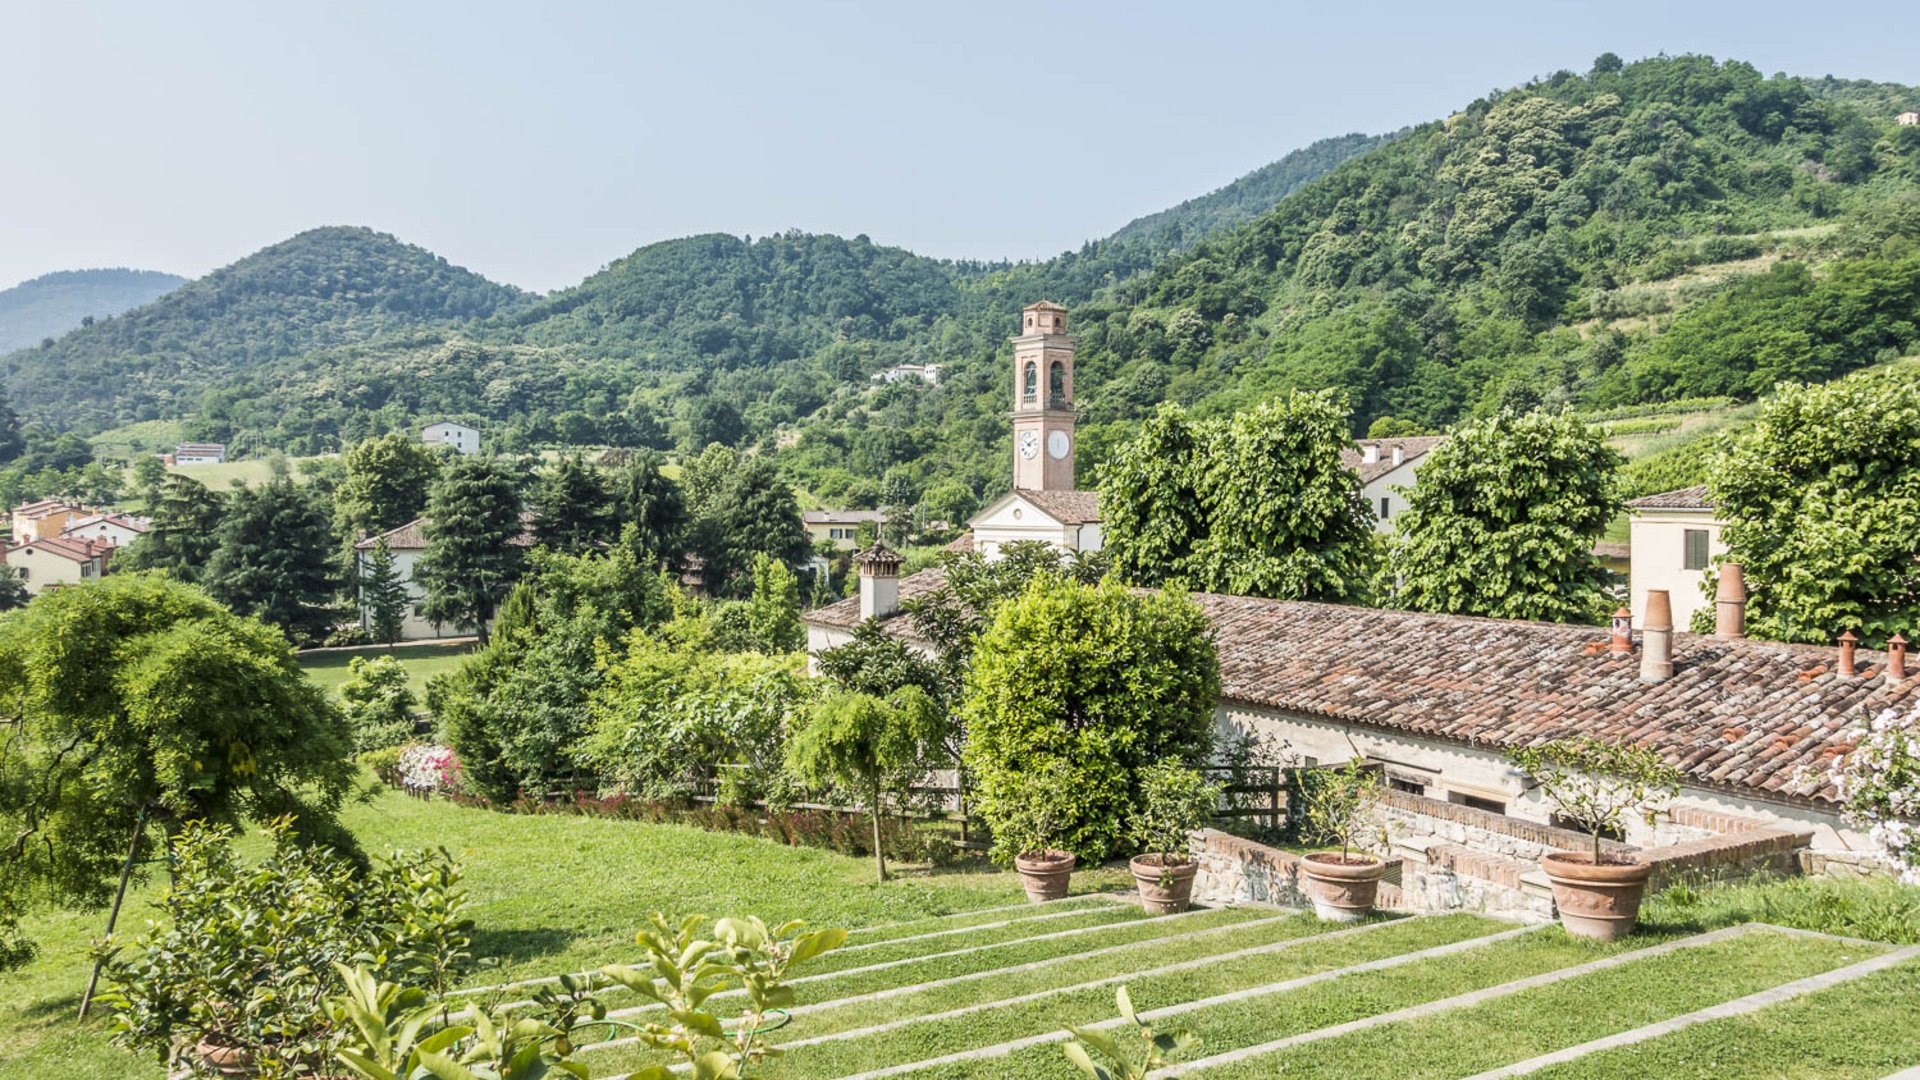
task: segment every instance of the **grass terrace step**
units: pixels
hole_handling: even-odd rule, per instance
[[[997,977],[1007,967],[1079,963],[1091,954],[1114,955],[1107,950],[1119,950],[1137,966],[1152,966],[1140,958],[1155,955],[1156,946],[1194,936],[1204,942],[1217,933],[1281,922],[1292,923],[1299,917],[1259,908],[1225,908],[1192,911],[1179,916],[1132,920],[1095,935],[1082,935],[1031,942],[1010,942],[956,955],[936,955],[871,971],[854,970],[818,976],[806,975],[794,981],[799,1003],[796,1011],[802,1015],[834,1007],[836,1001],[852,998],[871,1000],[871,995],[913,992],[924,984],[982,976]],[[614,1009],[613,1017],[640,1020],[658,1009]],[[605,1071],[614,1051],[606,1058],[596,1057],[596,1072]]]
[[[1807,938],[1760,929],[1726,939],[1657,955],[1480,1004],[1380,1026],[1192,1073],[1213,1080],[1261,1080],[1281,1074],[1290,1078],[1458,1078],[1713,1005],[1887,952],[1887,946]],[[1207,1038],[1198,1052],[1202,1056],[1230,1048]],[[1072,1076],[1071,1071],[1057,1070],[1046,1075]]]
[[[1920,1062],[1920,963],[1909,963],[1746,1016],[1707,1022],[1659,1039],[1594,1054],[1530,1074],[1538,1080],[1717,1080],[1729,1077],[1793,1077],[1797,1080],[1882,1080]]]
[[[1134,898],[1118,893],[1091,893],[1039,904],[1029,902],[996,906],[868,927],[856,928],[849,932],[849,947],[952,929],[1047,915],[1062,911],[1091,909],[1103,905],[1132,902]]]
[[[1086,936],[1094,928],[1147,920],[1152,918],[1136,904],[1105,903],[1079,911],[1051,913],[1045,921],[1028,920],[978,928],[962,935],[952,935],[929,939],[906,938],[877,942],[871,946],[836,950],[807,965],[805,974],[811,976],[893,961],[912,959],[933,954],[1059,935],[1069,940]],[[853,942],[856,947],[865,943]]]
[[[1043,1004],[1022,1004],[987,1009],[956,1018],[929,1021],[868,1035],[857,1034],[792,1049],[788,1055],[769,1062],[762,1072],[768,1080],[827,1080],[986,1046],[1057,1030],[1061,1023],[1086,1023],[1112,1015],[1114,987],[1104,986],[1050,996]],[[1286,950],[1159,977],[1145,977],[1128,983],[1138,1003],[1168,1004],[1267,984],[1291,977],[1328,971],[1511,929],[1511,925],[1471,916],[1405,919],[1358,934],[1335,935],[1330,931]],[[1028,1075],[1003,1060],[976,1062],[957,1075],[999,1078]],[[786,1046],[798,1041],[785,1029],[775,1036],[776,1044]],[[1159,966],[1149,955],[1138,958],[1140,970]]]
[[[1229,983],[1224,980],[1158,980],[1127,985],[1139,1011],[1172,1010],[1164,1026],[1188,1026],[1203,1038],[1203,1053],[1216,1053],[1367,1017],[1640,948],[1651,941],[1640,938],[1628,944],[1603,945],[1569,938],[1556,927],[1544,927],[1476,944],[1476,938],[1511,932],[1511,925],[1469,916],[1438,916],[1407,920],[1403,925],[1429,936],[1395,943],[1399,948],[1381,948],[1386,942],[1374,941],[1372,954],[1358,950],[1331,963],[1300,964],[1313,951],[1305,947],[1287,952],[1260,977]],[[940,1080],[1003,1078],[1080,1078],[1059,1050],[1060,1022],[1080,1024],[1109,1020],[1114,1014],[1111,989],[1099,993],[1098,1007],[1065,1015],[1037,1016],[1028,1033],[1047,1042],[1020,1048],[1005,1056],[960,1061],[912,1070],[913,1077]],[[915,1053],[902,1046],[895,1061],[924,1060],[960,1049],[944,1045],[935,1053]],[[1466,942],[1465,947],[1442,956],[1408,957],[1418,951],[1454,942]],[[1234,991],[1247,992],[1231,1001],[1191,1008],[1202,999]],[[1317,978],[1310,985],[1267,989],[1303,977]],[[1377,970],[1345,971],[1370,960],[1384,962]],[[1008,1040],[980,1039],[973,1046],[984,1047]],[[855,1068],[835,1075],[848,1076],[861,1072]],[[795,1063],[809,1051],[795,1053]]]

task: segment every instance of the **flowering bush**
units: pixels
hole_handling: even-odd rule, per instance
[[[414,744],[402,749],[398,760],[397,769],[403,786],[412,791],[453,791],[458,783],[460,766],[455,752],[449,747],[424,744]]]
[[[1865,726],[1848,733],[1855,743],[1855,751],[1835,761],[1830,774],[1850,821],[1868,829],[1871,839],[1883,850],[1907,884],[1920,885],[1920,712],[1904,717],[1889,708]]]

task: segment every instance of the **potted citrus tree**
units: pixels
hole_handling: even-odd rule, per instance
[[[1060,831],[1072,817],[1066,798],[1071,785],[1064,768],[1056,761],[1050,765],[1039,765],[1004,778],[1001,797],[995,801],[987,821],[994,835],[995,858],[1011,861],[1022,880],[1023,887],[1030,901],[1038,904],[1066,897],[1078,856],[1057,846]]]
[[[1378,779],[1356,756],[1340,767],[1315,771],[1304,793],[1306,823],[1310,833],[1326,844],[1337,844],[1339,849],[1309,853],[1299,862],[1304,888],[1318,917],[1333,922],[1355,922],[1370,914],[1375,908],[1379,883],[1385,872],[1385,860],[1359,849],[1362,837],[1377,836],[1384,841],[1384,830],[1370,819],[1377,801]]]
[[[1198,864],[1189,852],[1191,834],[1207,825],[1219,803],[1220,787],[1206,782],[1199,772],[1173,759],[1154,764],[1142,772],[1140,800],[1130,823],[1131,836],[1144,852],[1132,858],[1129,865],[1137,885],[1144,909],[1153,914],[1167,914],[1183,911],[1189,906]]]
[[[1607,834],[1621,835],[1628,814],[1639,813],[1651,824],[1655,817],[1654,798],[1676,791],[1681,774],[1654,750],[1584,737],[1546,743],[1512,752],[1510,760],[1530,776],[1564,821],[1591,835],[1591,849],[1579,852],[1551,852],[1540,863],[1549,879],[1562,924],[1570,935],[1601,941],[1614,941],[1632,932],[1652,867],[1636,858],[1604,853],[1602,841]]]

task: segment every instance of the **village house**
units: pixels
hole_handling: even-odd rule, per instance
[[[1308,768],[1362,758],[1383,778],[1381,821],[1392,828],[1393,895],[1401,905],[1430,911],[1469,908],[1546,918],[1551,912],[1550,889],[1534,863],[1545,851],[1578,849],[1584,838],[1563,828],[1528,776],[1511,766],[1507,752],[1549,740],[1582,736],[1652,746],[1683,773],[1685,783],[1662,815],[1609,842],[1632,847],[1656,866],[1656,882],[1695,872],[1853,870],[1874,860],[1874,844],[1847,825],[1826,771],[1852,744],[1848,732],[1865,716],[1920,704],[1920,679],[1909,673],[1903,641],[1884,654],[1859,651],[1850,638],[1831,648],[1761,642],[1745,638],[1745,596],[1738,574],[1723,572],[1712,636],[1676,630],[1680,591],[1636,582],[1634,616],[1608,628],[1373,609],[1359,606],[1209,594],[1194,595],[1215,631],[1223,681],[1215,720],[1221,736],[1256,735]],[[984,549],[1029,535],[1031,525],[1010,510],[1037,510],[1053,523],[1098,516],[1090,494],[1071,491],[1071,460],[1040,468],[1024,449],[1028,433],[1071,432],[1071,413],[1043,406],[1015,414],[1015,491],[974,519],[975,542]],[[902,557],[878,545],[857,555],[859,594],[805,614],[810,654],[843,644],[869,618],[921,651],[932,652],[902,612],[903,603],[941,588],[941,567],[901,577]],[[1277,899],[1292,855],[1211,832],[1202,840],[1202,894],[1217,899]],[[1070,364],[1045,333],[1016,340],[1017,356]],[[1016,362],[1016,406],[1029,402],[1035,376]],[[1051,305],[1027,309],[1053,319]]]
[[[178,445],[167,464],[179,465],[214,464],[224,463],[227,459],[227,447],[223,444],[201,443],[183,443]]]
[[[12,543],[19,544],[36,539],[58,536],[73,522],[94,514],[89,508],[60,499],[45,499],[21,504],[13,508],[10,514],[10,535]]]
[[[36,596],[49,590],[96,580],[104,576],[115,545],[108,542],[76,537],[46,536],[7,546],[3,557],[5,565],[19,577],[30,596]]]
[[[1896,118],[1896,122],[1898,126],[1915,126],[1920,125],[1920,112],[1912,111],[1906,111],[1899,114]]]
[[[374,551],[384,539],[393,557],[395,575],[407,598],[399,640],[407,641],[440,639],[473,635],[475,628],[438,624],[426,618],[421,612],[420,605],[425,596],[425,589],[414,580],[418,565],[427,550],[425,531],[429,518],[421,517],[386,532],[361,538],[355,544],[356,580],[363,580],[369,572]],[[535,545],[531,512],[522,512],[522,533],[508,543],[529,549]],[[363,630],[372,630],[372,612],[363,593],[359,599],[360,625]]]
[[[478,454],[480,450],[480,433],[476,428],[455,422],[441,421],[424,427],[421,432],[422,443],[429,446],[444,446],[466,455]]]
[[[911,379],[917,379],[929,384],[938,384],[943,365],[930,363],[902,363],[888,368],[872,376],[873,383],[892,384]]]
[[[1728,552],[1721,538],[1723,524],[1716,515],[1704,484],[1650,495],[1627,502],[1630,526],[1629,610],[1638,618],[1651,591],[1664,590],[1669,594],[1676,626],[1689,627],[1696,613],[1709,603],[1704,591],[1707,569]]]
[[[116,547],[126,547],[151,528],[151,519],[122,513],[99,512],[73,519],[59,534],[63,538],[92,540],[106,543]]]
[[[1415,486],[1419,469],[1430,451],[1445,441],[1445,436],[1412,437],[1359,440],[1355,447],[1342,453],[1343,463],[1359,475],[1362,486],[1361,494],[1377,532],[1391,532],[1393,518],[1406,508],[1406,492]]]
[[[830,509],[805,511],[801,515],[803,525],[811,542],[816,546],[823,541],[830,543],[835,550],[850,550],[857,546],[861,525],[871,525],[877,527],[885,521],[885,515],[878,511],[866,510]]]

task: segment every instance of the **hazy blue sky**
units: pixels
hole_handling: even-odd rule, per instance
[[[120,264],[197,275],[305,228],[326,224],[373,225],[503,281],[543,290],[567,285],[644,243],[696,232],[835,231],[951,257],[1044,257],[1222,183],[1317,138],[1353,130],[1379,132],[1443,115],[1489,90],[1565,67],[1583,71],[1597,53],[1707,52],[1775,70],[1920,83],[1920,9],[1909,3],[1306,3],[815,3],[313,2],[0,0],[0,287],[49,270]]]

